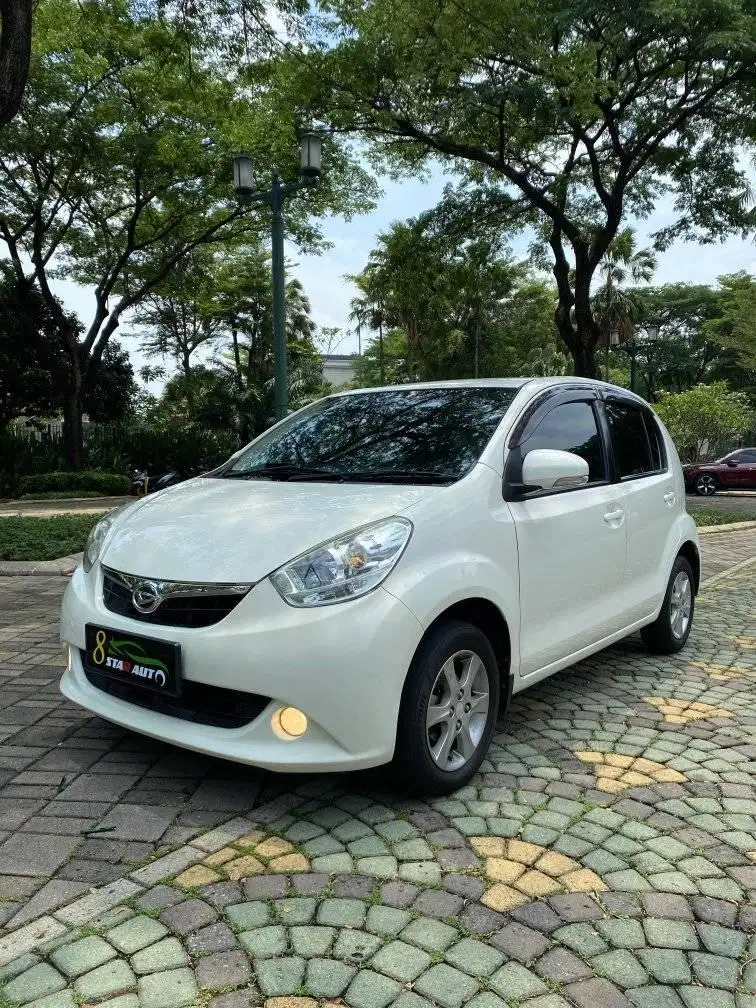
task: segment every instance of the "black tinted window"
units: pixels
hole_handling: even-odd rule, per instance
[[[432,389],[397,389],[340,396],[323,400],[258,440],[222,474],[232,476],[273,466],[316,467],[334,475],[383,474],[389,482],[391,472],[444,473],[459,479],[475,464],[519,390],[505,387],[449,387]]]
[[[656,458],[654,458],[642,411],[632,405],[610,401],[605,404],[606,414],[611,432],[615,460],[621,478],[640,475],[656,471],[661,468],[658,443],[655,450]]]
[[[605,472],[600,437],[593,408],[588,402],[571,402],[556,407],[546,415],[535,430],[522,445],[523,456],[530,450],[541,449],[555,449],[571,452],[583,458],[589,464],[589,482],[605,480]]]
[[[739,463],[756,463],[756,450],[744,450],[734,454],[731,458],[732,458]]]

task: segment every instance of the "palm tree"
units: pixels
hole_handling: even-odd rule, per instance
[[[620,344],[632,339],[635,326],[643,317],[641,302],[633,292],[621,289],[627,282],[638,283],[650,281],[656,267],[656,256],[651,249],[637,249],[635,234],[632,228],[626,226],[615,238],[609,247],[599,271],[605,282],[593,298],[593,312],[601,330],[603,340],[608,347],[610,340],[610,332],[617,331]]]

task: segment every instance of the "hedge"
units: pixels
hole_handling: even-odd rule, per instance
[[[93,470],[83,471],[59,471],[23,476],[19,478],[18,489],[21,494],[30,495],[41,493],[80,491],[93,491],[105,495],[119,496],[130,494],[131,484],[128,477],[120,474]]]

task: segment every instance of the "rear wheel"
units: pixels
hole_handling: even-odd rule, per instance
[[[399,718],[395,756],[392,766],[395,777],[404,789],[424,795],[448,794],[469,782],[485,757],[496,722],[499,705],[500,679],[494,652],[486,636],[473,625],[459,621],[450,621],[433,630],[422,643],[412,663],[405,686]]]
[[[718,482],[714,476],[708,473],[704,473],[697,477],[695,483],[695,490],[698,495],[709,496],[715,494],[719,487]]]
[[[684,556],[678,554],[671,573],[661,610],[655,622],[641,630],[642,637],[648,648],[654,653],[665,654],[675,653],[683,648],[691,631],[695,604],[694,593],[694,575],[690,564]]]

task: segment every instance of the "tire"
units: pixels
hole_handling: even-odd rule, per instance
[[[685,646],[692,627],[695,604],[694,575],[691,565],[684,556],[678,554],[672,569],[660,613],[655,621],[640,631],[645,644],[652,653],[663,654],[670,654],[678,652]]]
[[[404,687],[398,722],[397,738],[392,770],[395,780],[403,790],[425,796],[449,794],[467,784],[479,768],[487,752],[498,716],[500,695],[500,672],[491,644],[485,635],[473,625],[462,621],[450,621],[435,628],[421,644],[414,658]],[[487,707],[482,699],[487,690]],[[427,724],[435,716],[437,721]]]
[[[696,478],[694,486],[696,494],[703,496],[711,496],[715,494],[719,488],[719,484],[715,476],[708,473],[704,473]]]

